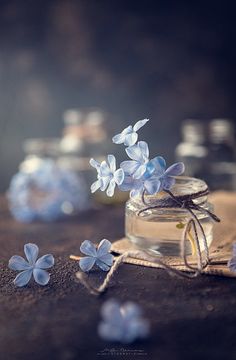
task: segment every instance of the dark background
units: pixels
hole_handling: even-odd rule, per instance
[[[0,0],[0,166],[1,172],[0,191],[5,190],[19,163],[23,159],[22,142],[27,137],[41,137],[60,136],[63,124],[62,115],[66,109],[73,107],[97,106],[120,119],[120,124],[111,124],[118,131],[125,125],[145,117],[152,118],[152,124],[143,130],[143,138],[149,139],[151,150],[166,156],[169,160],[173,160],[174,148],[180,140],[180,125],[182,120],[188,118],[199,118],[203,120],[221,116],[235,119],[235,65],[236,61],[235,42],[235,13],[232,1],[118,1],[104,0],[4,1]]]

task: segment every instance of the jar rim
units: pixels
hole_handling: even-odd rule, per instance
[[[204,180],[192,177],[182,176],[174,176],[176,181],[171,190],[172,194],[176,196],[180,196],[196,194],[196,193],[205,191],[209,188]],[[170,196],[167,192],[163,191],[153,195],[145,195],[145,201],[150,206],[155,203],[159,200],[163,200]],[[132,203],[138,207],[144,207],[142,196],[138,195],[139,196],[132,197],[127,201]],[[198,197],[192,201],[196,204],[202,204],[206,203],[208,198],[206,194]]]

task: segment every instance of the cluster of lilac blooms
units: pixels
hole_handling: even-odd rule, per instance
[[[168,190],[175,184],[175,176],[181,175],[184,171],[184,164],[181,162],[176,163],[166,169],[166,163],[164,158],[160,156],[150,159],[148,144],[143,141],[138,141],[138,136],[137,131],[145,125],[150,119],[144,119],[139,121],[132,127],[131,125],[126,128],[120,133],[114,136],[112,140],[116,144],[123,144],[126,146],[125,150],[130,160],[124,161],[120,164],[120,168],[116,169],[116,160],[114,155],[108,155],[107,160],[100,163],[92,158],[90,161],[91,166],[97,170],[97,179],[91,186],[91,192],[93,193],[99,189],[106,192],[109,197],[113,196],[116,184],[121,191],[130,191],[130,197],[139,196],[143,194],[153,195],[163,190]]]

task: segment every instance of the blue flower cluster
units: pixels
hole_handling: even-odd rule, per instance
[[[88,202],[87,187],[83,179],[79,177],[72,171],[60,168],[54,161],[49,159],[47,160],[42,160],[36,170],[31,172],[21,171],[19,172],[12,178],[8,192],[9,206],[12,214],[18,221],[27,222],[31,222],[35,220],[49,221],[53,221],[59,218],[87,208]]]
[[[121,164],[119,169],[116,169],[116,160],[114,155],[108,155],[107,160],[100,163],[93,159],[90,160],[90,164],[97,170],[97,181],[92,184],[91,188],[91,192],[95,192],[99,189],[106,192],[109,197],[113,196],[116,184],[121,191],[130,191],[130,196],[141,196],[143,193],[151,195],[155,194],[163,190],[169,190],[175,183],[175,177],[181,175],[184,171],[184,164],[181,162],[176,163],[166,169],[166,163],[163,157],[159,156],[152,159],[149,158],[149,151],[148,144],[143,141],[138,141],[138,136],[137,131],[149,121],[148,119],[138,121],[133,127],[131,125],[126,128],[119,134],[115,135],[112,140],[115,144],[123,144],[127,146],[125,150],[128,156],[132,160],[123,161]]]

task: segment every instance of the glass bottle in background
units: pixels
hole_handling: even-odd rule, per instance
[[[207,180],[212,190],[224,189],[225,190],[236,190],[236,174],[235,151],[235,131],[233,123],[228,119],[218,118],[210,121],[209,126],[209,169],[208,176]]]
[[[208,155],[207,138],[206,125],[202,122],[198,120],[188,119],[183,122],[181,130],[182,136],[183,141],[176,147],[175,154],[176,160],[184,162],[186,170],[185,171],[186,176],[190,176],[202,178],[206,170],[207,161]]]
[[[213,162],[217,162],[221,161],[226,162],[234,162],[235,158],[234,139],[234,125],[230,120],[226,119],[212,119],[209,125],[209,148],[210,160]]]
[[[83,175],[86,180],[87,184],[91,184],[93,181],[93,173],[89,161],[92,156],[97,158],[98,162],[104,160],[104,155],[107,151],[108,142],[107,140],[108,136],[105,127],[106,115],[102,110],[94,109],[68,109],[64,114],[64,127],[60,144],[60,156],[59,161],[60,165]]]

